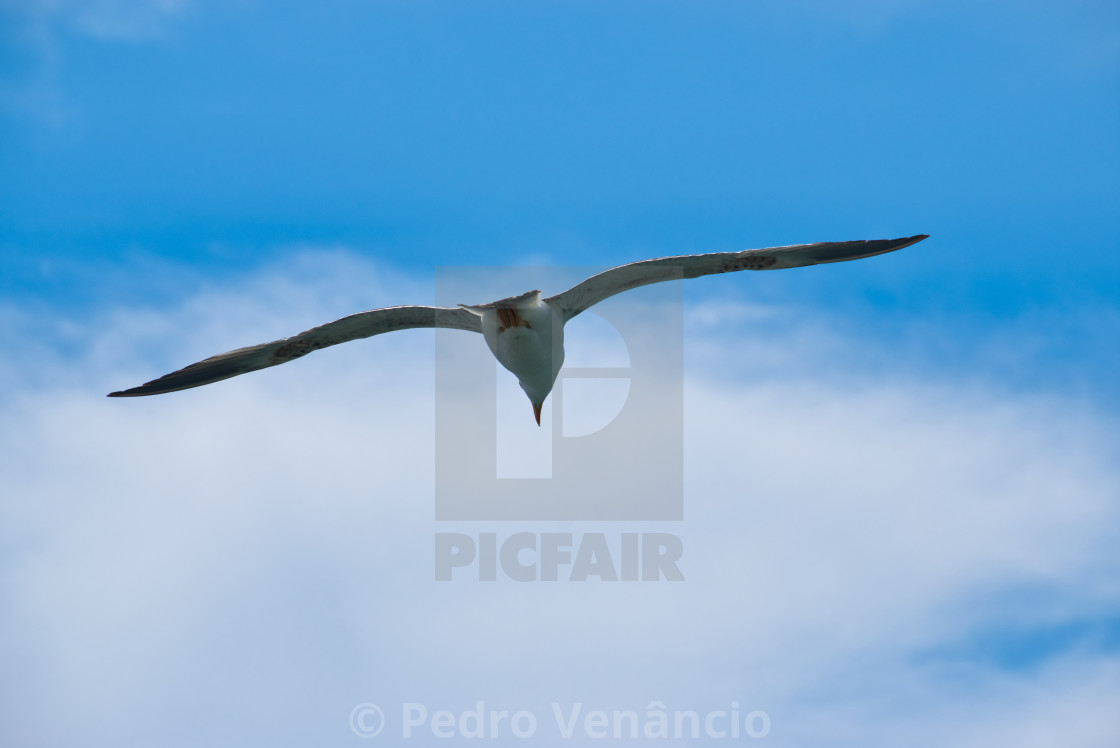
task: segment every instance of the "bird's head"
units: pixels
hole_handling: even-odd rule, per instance
[[[535,384],[520,380],[520,385],[532,404],[535,419],[539,427],[543,404],[550,393],[553,385],[552,381],[547,382],[547,385]]]

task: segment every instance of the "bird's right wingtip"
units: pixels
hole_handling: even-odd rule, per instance
[[[130,389],[108,393],[107,397],[135,397],[154,393],[146,390],[147,385],[142,385]]]

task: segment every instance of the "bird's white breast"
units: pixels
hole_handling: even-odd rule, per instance
[[[502,365],[517,376],[525,387],[549,390],[563,363],[563,319],[538,297],[530,301],[505,310],[488,309],[483,313],[482,324],[484,336],[492,352]]]

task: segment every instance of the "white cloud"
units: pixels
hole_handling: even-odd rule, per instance
[[[82,120],[82,111],[68,95],[62,82],[62,72],[67,36],[85,37],[105,43],[137,43],[163,39],[190,14],[192,3],[188,0],[0,0],[0,11],[7,11],[6,21],[13,26],[7,41],[14,46],[8,52],[15,57],[26,56],[31,65],[20,65],[0,83],[0,107],[58,130],[73,126]]]
[[[162,36],[170,24],[182,18],[190,5],[189,0],[23,0],[9,0],[4,4],[19,12],[39,27],[56,27],[104,41],[138,41]]]
[[[792,349],[751,329],[703,325],[711,310],[692,308],[686,318],[686,521],[653,527],[682,535],[687,582],[653,584],[432,582],[432,533],[456,529],[512,532],[522,527],[433,524],[433,385],[431,333],[390,335],[323,351],[289,365],[166,397],[111,401],[103,395],[227,348],[280,337],[358,309],[432,298],[427,284],[340,253],[308,253],[254,276],[199,292],[166,310],[111,309],[78,324],[91,340],[78,352],[49,354],[26,338],[4,341],[22,370],[0,405],[0,463],[7,490],[0,506],[0,667],[11,684],[0,704],[0,731],[6,745],[297,744],[353,741],[346,720],[355,703],[425,701],[432,708],[533,708],[545,718],[550,700],[583,700],[588,708],[640,710],[657,698],[672,708],[719,709],[733,699],[770,713],[778,745],[1105,744],[1120,732],[1106,705],[1120,698],[1119,658],[1082,646],[1056,650],[1029,667],[1008,668],[962,649],[978,632],[1116,617],[1118,604],[1116,428],[1087,403],[1044,392],[1026,395],[932,371],[923,377],[876,369],[874,380],[830,354],[832,371],[820,370],[821,354],[855,345],[823,327],[795,329]],[[630,526],[547,522],[523,528],[615,533]],[[769,320],[769,310],[743,306],[736,319]]]

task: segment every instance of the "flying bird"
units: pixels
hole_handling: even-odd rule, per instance
[[[543,403],[551,391],[564,360],[563,335],[564,325],[583,311],[614,294],[657,282],[744,270],[774,270],[859,259],[894,251],[921,241],[929,235],[918,235],[901,239],[817,243],[732,252],[669,257],[634,262],[601,272],[554,296],[543,298],[539,289],[486,304],[443,307],[410,305],[383,308],[350,315],[291,337],[219,354],[132,389],[109,393],[110,398],[154,395],[196,387],[295,360],[313,351],[341,343],[403,329],[441,327],[480,332],[496,359],[516,377],[531,402],[538,426]]]

